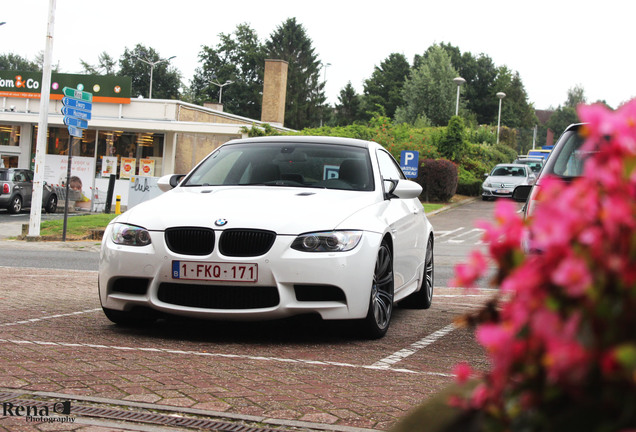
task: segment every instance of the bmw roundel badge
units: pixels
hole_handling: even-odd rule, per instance
[[[221,219],[217,219],[215,222],[215,225],[221,227],[221,226],[225,226],[228,222],[226,219],[222,218]]]

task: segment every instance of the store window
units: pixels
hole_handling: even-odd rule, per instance
[[[72,142],[68,141],[70,136],[67,128],[49,127],[48,130],[46,144],[46,154],[53,155],[68,155],[69,144],[72,146],[71,156],[95,157],[95,143],[96,131],[92,130],[83,130],[83,138],[73,138]],[[34,129],[32,147],[32,153],[34,156],[36,149],[38,128],[36,125]]]
[[[134,176],[160,176],[162,171],[164,135],[162,134],[115,131],[99,131],[98,138],[96,168],[97,177],[105,177],[115,174],[118,179],[128,179]]]
[[[0,124],[0,146],[8,146],[17,147],[19,146],[20,134],[21,131],[20,126],[14,125]]]

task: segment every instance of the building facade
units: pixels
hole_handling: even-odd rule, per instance
[[[140,177],[154,178],[173,173],[186,173],[215,148],[228,141],[245,135],[243,129],[265,124],[260,121],[226,113],[216,104],[200,106],[175,100],[131,99],[129,79],[117,80],[85,75],[53,74],[51,95],[48,112],[48,125],[45,153],[45,181],[51,184],[61,184],[66,180],[67,155],[71,155],[71,176],[81,178],[84,201],[93,201],[99,191],[105,192],[112,174],[116,178],[114,195],[120,195],[122,205],[126,206],[131,182]],[[33,168],[40,110],[39,75],[10,71],[0,71],[0,166],[10,167]],[[63,85],[77,87],[93,93],[91,117],[81,139],[71,139],[62,112],[64,105],[61,92]],[[272,126],[282,131],[287,130],[278,124]]]

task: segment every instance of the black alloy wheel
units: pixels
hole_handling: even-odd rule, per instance
[[[392,257],[390,249],[384,241],[379,249],[376,261],[371,290],[370,302],[367,316],[364,321],[364,336],[370,339],[375,339],[383,337],[387,333],[391,318],[393,309],[394,287],[394,281]]]
[[[8,208],[9,213],[14,214],[19,214],[22,209],[22,200],[21,196],[17,195],[12,199],[11,203]]]
[[[57,209],[57,204],[58,202],[57,197],[55,194],[51,194],[49,197],[45,206],[45,211],[48,213],[55,213]]]

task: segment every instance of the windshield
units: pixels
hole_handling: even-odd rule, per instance
[[[271,186],[313,187],[321,188],[364,191],[374,190],[371,165],[367,149],[358,147],[320,144],[275,143],[242,143],[226,145],[213,152],[208,158],[191,173],[182,186],[260,185]]]
[[[569,132],[560,139],[564,141],[554,159],[550,161],[552,166],[550,173],[563,177],[578,177],[582,175],[585,160],[593,153],[589,151],[585,152],[579,150],[585,140],[574,130]]]
[[[506,176],[521,177],[525,177],[526,173],[524,169],[520,167],[502,166],[497,166],[492,172],[491,176]]]

